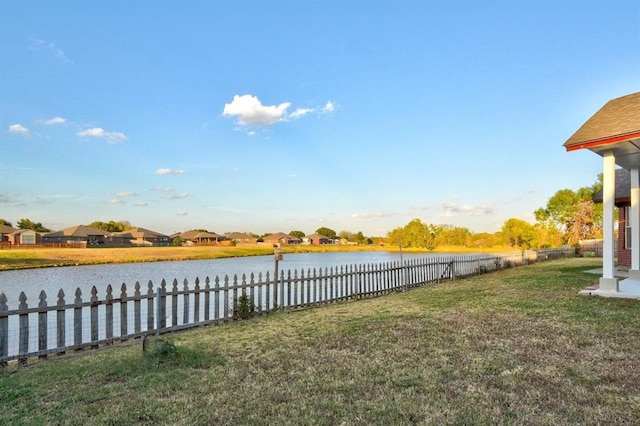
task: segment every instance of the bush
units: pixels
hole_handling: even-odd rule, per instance
[[[244,320],[251,318],[256,315],[257,308],[254,303],[254,299],[253,296],[250,296],[245,293],[244,292],[241,296],[235,299],[233,304],[232,315],[234,319]]]

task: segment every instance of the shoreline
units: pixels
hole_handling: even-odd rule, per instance
[[[21,248],[0,250],[0,272],[14,270],[119,263],[138,263],[172,261],[204,260],[240,257],[272,255],[275,249],[271,246],[251,245],[239,245],[235,246],[151,247],[85,248]],[[386,245],[380,246],[353,246],[341,245],[305,246],[289,245],[281,247],[283,254],[304,253],[380,251],[399,252],[399,247]],[[439,247],[434,250],[403,248],[404,253],[451,253],[468,254],[481,252],[485,253],[514,251],[514,248],[497,247],[492,249],[474,250],[464,247]]]

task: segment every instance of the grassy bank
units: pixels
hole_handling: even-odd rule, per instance
[[[112,248],[46,248],[10,249],[0,250],[0,271],[5,270],[95,264],[195,260],[250,256],[273,254],[274,248],[268,245],[240,245],[235,247],[227,246],[168,247]],[[399,251],[397,246],[361,246],[325,245],[319,246],[283,246],[284,253],[320,252],[375,251]],[[473,250],[460,247],[443,247],[433,252],[461,253],[468,252]],[[510,250],[504,247],[493,250],[504,252]],[[404,250],[414,252],[419,252],[419,250]]]
[[[116,347],[49,360],[21,368],[11,365],[0,373],[0,419],[7,424],[234,424],[334,424],[357,425],[382,424],[633,424],[640,418],[640,371],[638,367],[640,302],[581,297],[576,292],[598,279],[582,271],[601,265],[597,259],[567,259],[536,264],[369,300],[334,305],[176,333],[152,339],[146,356],[137,340]]]

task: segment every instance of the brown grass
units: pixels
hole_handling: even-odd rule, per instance
[[[142,355],[139,343],[132,342],[112,349],[38,363],[24,368],[9,367],[0,377],[0,419],[7,423],[64,424],[214,424],[218,425],[323,424],[365,425],[376,424],[635,424],[640,416],[640,370],[638,366],[640,301],[579,297],[576,292],[598,279],[582,271],[598,266],[598,259],[566,259],[532,265],[373,299],[262,317],[218,327],[206,327],[165,336],[176,344],[176,353]]]

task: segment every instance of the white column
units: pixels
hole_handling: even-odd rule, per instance
[[[603,275],[599,281],[599,287],[602,292],[618,292],[618,282],[615,276],[614,251],[615,247],[614,230],[615,174],[615,158],[613,149],[604,153],[603,158]]]
[[[631,203],[630,214],[630,218],[627,218],[631,227],[631,269],[629,273],[630,278],[636,279],[640,279],[640,186],[639,169],[636,167],[630,170]]]

